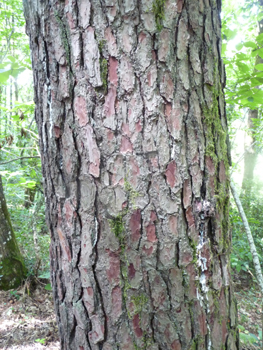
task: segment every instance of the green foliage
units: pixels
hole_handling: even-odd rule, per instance
[[[4,2],[1,0],[0,17],[0,84],[6,84],[10,77],[16,79],[21,72],[28,68],[31,70],[29,46],[28,41],[24,33],[25,19],[24,21],[22,1],[18,0],[8,0]]]
[[[260,344],[262,340],[262,333],[260,330],[257,337],[255,334],[251,333],[247,330],[241,325],[238,326],[239,330],[239,335],[241,344],[248,345],[252,345],[260,347]]]
[[[40,277],[38,278],[46,279],[50,279],[50,271],[45,271],[37,277]]]
[[[42,182],[41,165],[39,156],[37,128],[34,122],[34,111],[32,79],[30,53],[28,39],[24,32],[25,21],[23,15],[22,0],[8,0],[4,2],[0,1],[0,110],[0,172],[2,176],[6,199],[11,219],[19,247],[25,259],[28,275],[33,275],[38,271],[49,269],[49,262],[48,251],[50,239],[45,225],[44,202],[42,191]],[[36,253],[36,244],[33,237],[34,232],[38,238],[39,254]],[[27,74],[26,78],[21,82],[20,73]],[[12,162],[13,158],[18,161]]]
[[[223,41],[222,50],[222,54],[226,68],[227,77],[226,100],[227,104],[238,106],[239,108],[248,107],[252,109],[258,108],[262,105],[263,93],[258,87],[263,83],[263,64],[257,64],[258,58],[263,58],[263,34],[258,35],[258,29],[257,22],[261,13],[261,8],[249,7],[242,8],[240,3],[232,1],[224,1],[224,5],[222,27],[222,37]],[[238,43],[237,38],[241,39]]]
[[[28,275],[35,275],[36,269],[40,268],[40,271],[45,271],[49,270],[49,248],[50,240],[45,223],[45,204],[41,193],[37,193],[35,201],[35,205],[27,209],[22,205],[19,207],[12,207],[10,211],[11,217],[16,234],[17,241],[24,256],[26,265],[28,271]],[[36,247],[34,241],[33,233],[34,228],[37,232],[38,238],[39,256],[37,256],[36,251]],[[39,262],[38,261],[39,257],[41,261],[40,266],[38,266]]]
[[[10,293],[9,294],[15,298],[17,300],[21,299],[20,298],[20,296],[15,289],[14,291],[12,290],[8,292]]]

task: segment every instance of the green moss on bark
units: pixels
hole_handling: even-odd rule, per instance
[[[162,23],[165,17],[165,13],[164,9],[165,1],[167,0],[155,0],[153,3],[152,8],[153,14],[154,12],[156,25],[158,31],[161,31],[163,27],[163,23]]]
[[[26,269],[23,262],[19,258],[11,257],[4,258],[2,261],[0,273],[1,277],[0,278],[0,289],[3,290],[7,290],[11,289],[16,288],[21,285],[26,275]]]

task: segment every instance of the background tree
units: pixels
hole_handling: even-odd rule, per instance
[[[0,289],[6,290],[18,287],[22,282],[26,275],[26,271],[23,258],[19,250],[14,233],[10,219],[6,203],[2,185],[2,179],[0,174],[0,204],[1,202],[0,211]]]
[[[251,194],[251,189],[254,181],[254,170],[256,166],[258,152],[260,147],[257,143],[257,122],[260,118],[260,114],[259,109],[252,109],[248,108],[248,121],[247,121],[249,132],[249,136],[246,143],[246,148],[244,156],[244,171],[242,183],[242,187],[244,199],[244,204],[246,208],[249,202],[248,199]],[[258,36],[263,33],[263,19],[258,20]],[[263,10],[263,1],[259,0],[258,3],[259,10],[258,11],[262,16]],[[258,55],[255,61],[255,66],[259,65],[263,63],[263,59]],[[257,87],[260,89],[260,86]],[[256,123],[253,122],[256,121]]]
[[[24,8],[33,59],[36,111],[42,160],[48,224],[51,234],[51,276],[61,339],[62,349],[195,349],[238,349],[235,305],[231,286],[228,257],[230,241],[228,213],[229,195],[227,132],[223,92],[225,77],[220,55],[220,2],[166,1],[117,2],[99,1],[42,1],[24,0]]]
[[[0,125],[0,173],[2,177],[3,185],[9,213],[19,247],[24,257],[28,275],[36,274],[37,266],[41,271],[49,269],[48,256],[49,239],[44,220],[44,200],[41,185],[42,178],[40,166],[40,158],[38,150],[38,139],[36,127],[34,120],[34,107],[32,85],[31,63],[28,39],[24,32],[25,22],[23,11],[22,0],[8,0],[4,2],[0,1],[0,82],[1,86]],[[40,253],[36,254],[34,242],[38,241]],[[37,255],[41,256],[41,263],[39,264]]]

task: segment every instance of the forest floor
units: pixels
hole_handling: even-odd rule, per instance
[[[44,285],[39,284],[35,290],[28,295],[25,290],[25,287],[12,291],[0,291],[0,350],[59,350],[58,330],[55,317],[52,296],[52,292],[45,290]],[[238,305],[240,336],[241,343],[240,350],[252,350],[260,349],[259,338],[261,335],[261,294],[254,287],[237,285],[236,297]]]
[[[235,294],[237,302],[238,310],[238,318],[240,341],[240,350],[251,350],[262,349],[261,345],[262,339],[262,322],[261,318],[262,304],[262,297],[260,292],[258,288],[253,287],[249,286],[244,286],[240,285],[236,290]]]
[[[28,295],[28,294],[24,287],[14,291],[0,291],[0,350],[59,350],[60,348],[58,337],[58,330],[55,317],[52,296],[52,292],[45,290],[44,285],[39,284],[35,290]]]

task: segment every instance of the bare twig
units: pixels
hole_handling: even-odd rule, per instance
[[[4,162],[0,163],[0,165],[2,165],[10,163],[18,160],[25,159],[36,158],[40,158],[40,156],[26,156],[17,158]]]
[[[232,180],[230,182],[231,191],[237,207],[244,226],[245,231],[247,236],[250,248],[251,253],[252,255],[257,279],[262,293],[263,293],[263,278],[260,264],[259,260],[258,255],[254,241],[248,222],[240,200],[236,189],[234,184]]]

